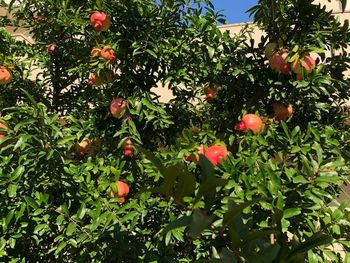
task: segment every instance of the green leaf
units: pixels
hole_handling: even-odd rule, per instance
[[[229,181],[224,179],[212,177],[200,184],[200,186],[196,196],[195,203],[197,202],[204,196],[209,192],[216,188],[221,186],[225,186],[227,183]]]
[[[296,255],[300,253],[304,253],[310,250],[322,245],[331,244],[333,240],[333,238],[332,237],[321,232],[318,232],[313,235],[313,236],[309,238],[305,241],[300,244],[290,252],[289,257]]]
[[[27,204],[33,208],[36,209],[40,208],[39,207],[37,203],[36,203],[34,199],[28,196],[25,196],[24,198]]]
[[[66,242],[61,242],[58,246],[56,250],[55,251],[55,255],[58,255],[61,251],[61,250],[65,248],[67,244]]]
[[[148,49],[145,51],[155,58],[158,58],[157,54],[153,51]]]
[[[211,223],[213,219],[212,217],[207,217],[209,216],[204,215],[202,211],[198,209],[196,209],[193,214],[192,217],[192,221],[190,227],[190,231],[192,235],[193,238],[196,239],[201,235],[202,231],[208,227]]]
[[[213,47],[207,46],[208,54],[209,54],[209,58],[212,59],[214,55],[215,51],[215,49]]]
[[[123,223],[128,221],[132,219],[138,215],[139,214],[138,211],[133,211],[128,213],[124,216],[124,217],[120,219],[120,222]]]
[[[246,208],[250,206],[263,200],[265,200],[261,198],[256,198],[255,200],[247,201],[241,204],[235,206],[231,206],[231,207],[228,211],[224,216],[223,220],[223,224],[224,226],[230,224],[238,214],[239,213]]]
[[[195,190],[196,183],[196,179],[194,174],[188,173],[186,170],[178,175],[178,183],[176,186],[175,199],[179,201],[185,196],[191,195]]]
[[[138,146],[139,151],[145,154],[146,158],[152,162],[158,169],[163,175],[166,174],[166,170],[162,162],[162,161],[155,157],[155,155],[149,151],[144,148],[140,146]]]
[[[85,215],[86,211],[86,206],[84,202],[80,207],[77,213],[77,215],[79,219],[83,219]]]
[[[23,165],[21,165],[17,167],[16,170],[15,169],[11,175],[11,181],[15,181],[16,180],[23,174],[25,169]]]
[[[69,236],[70,236],[75,233],[76,229],[76,223],[72,222],[70,223],[69,223],[67,228],[66,231],[66,235]]]
[[[283,216],[285,219],[293,217],[299,215],[301,213],[301,209],[297,208],[290,208],[283,211]]]
[[[8,196],[11,198],[15,197],[16,195],[17,190],[18,186],[13,184],[10,184],[7,189],[8,193]]]
[[[192,222],[192,216],[183,216],[173,221],[169,224],[163,229],[162,234],[164,235],[168,232],[174,229],[180,228],[181,227],[185,227],[189,226]]]

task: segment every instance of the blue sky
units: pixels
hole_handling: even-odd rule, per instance
[[[211,0],[214,5],[216,10],[218,11],[223,9],[225,11],[221,12],[226,16],[226,18],[230,24],[235,23],[251,21],[251,18],[249,18],[248,14],[245,13],[248,9],[256,5],[257,1],[258,0]]]

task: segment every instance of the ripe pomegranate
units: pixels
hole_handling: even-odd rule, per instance
[[[117,180],[116,179],[116,183],[118,192],[116,193],[115,194],[112,190],[110,193],[110,197],[113,198],[118,197],[119,201],[120,205],[121,204],[125,202],[125,197],[129,192],[130,190],[128,184],[125,183],[121,181]]]
[[[305,54],[301,62],[301,64],[306,70],[309,74],[310,74],[315,67],[316,66],[316,62],[309,54]]]
[[[102,76],[92,72],[89,77],[88,81],[88,85],[93,86],[91,85],[100,86],[104,84],[104,80]]]
[[[133,148],[133,146],[132,142],[130,138],[128,138],[124,140],[123,144],[123,148],[125,149],[129,149]]]
[[[0,122],[0,139],[4,138],[6,136],[8,128],[6,124],[2,122]]]
[[[217,165],[220,164],[221,160],[222,159],[226,160],[228,151],[227,150],[225,146],[221,145],[215,145],[208,147],[205,152],[205,156],[213,165]]]
[[[88,138],[84,138],[81,142],[76,145],[76,149],[77,153],[81,156],[85,156],[84,155],[88,150],[90,148],[90,144],[91,144],[89,139]]]
[[[293,108],[291,104],[290,104],[287,106],[280,102],[275,102],[272,104],[274,113],[275,119],[279,121],[282,120],[284,121],[288,119],[293,113]]]
[[[12,77],[12,73],[4,67],[2,66],[0,66],[0,85],[5,85],[9,83],[10,81],[11,83]]]
[[[44,16],[40,15],[33,15],[33,20],[37,22],[40,22],[44,20],[46,18]]]
[[[126,138],[128,139],[125,139],[123,143],[124,155],[126,157],[131,157],[133,154],[134,149],[133,148],[133,144],[130,138]]]
[[[128,158],[132,157],[133,153],[133,149],[131,148],[127,148],[129,149],[124,149],[124,156]]]
[[[278,46],[277,43],[273,42],[271,42],[267,44],[265,48],[264,55],[265,53],[266,58],[270,58],[277,50]]]
[[[288,55],[288,52],[286,51],[282,51],[284,52],[275,52],[269,59],[269,64],[271,68],[272,69],[283,74],[287,75],[289,72],[289,65],[285,60]]]
[[[185,157],[186,162],[187,161],[191,161],[197,164],[199,163],[199,154],[200,154],[204,155],[205,149],[204,150],[204,146],[203,144],[198,147],[195,148],[196,152],[189,155]]]
[[[101,49],[99,48],[94,47],[91,51],[91,57],[99,57],[101,53]]]
[[[206,100],[209,101],[215,98],[217,91],[217,87],[214,85],[209,85],[209,84],[204,87],[204,91],[206,96]]]
[[[90,20],[91,24],[94,28],[96,32],[106,31],[110,28],[111,24],[110,16],[104,13],[99,11],[96,11],[91,15]]]
[[[116,56],[115,53],[110,46],[107,46],[105,47],[101,50],[100,55],[106,59],[112,62],[116,60]]]
[[[297,80],[302,80],[303,78],[303,74],[302,76],[303,70],[310,74],[314,68],[315,68],[316,64],[315,60],[307,53],[306,53],[299,59],[294,60],[291,64],[292,71],[296,74],[297,74]]]
[[[52,54],[56,52],[57,50],[57,45],[55,44],[50,44],[47,48],[47,52],[50,54]]]
[[[263,125],[263,122],[260,117],[255,114],[246,114],[242,119],[240,122],[235,125],[234,129],[238,131],[243,131],[252,130],[254,134],[260,133],[259,132],[260,130]]]
[[[124,115],[125,109],[127,106],[128,102],[124,100],[121,98],[115,98],[110,104],[110,111],[112,115],[116,118],[120,118]]]

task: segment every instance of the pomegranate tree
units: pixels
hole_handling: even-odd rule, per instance
[[[348,251],[350,216],[345,205],[337,201],[350,169],[350,133],[345,121],[349,111],[345,103],[350,99],[347,56],[350,34],[347,25],[311,0],[295,1],[260,0],[248,11],[255,23],[244,25],[236,35],[217,27],[224,21],[210,1],[197,0],[179,1],[138,0],[134,1],[107,0],[91,1],[38,1],[22,0],[8,6],[9,15],[0,19],[1,27],[15,31],[18,25],[29,30],[31,43],[17,40],[0,28],[0,114],[7,123],[0,124],[0,188],[1,262],[294,262],[341,262],[341,256],[328,248],[335,242]],[[265,34],[254,34],[259,26]]]

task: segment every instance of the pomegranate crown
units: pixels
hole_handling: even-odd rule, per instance
[[[247,129],[246,125],[244,121],[241,121],[235,125],[234,129],[238,131],[245,131]]]
[[[96,21],[93,26],[95,29],[100,30],[101,29],[103,25],[101,21]]]

